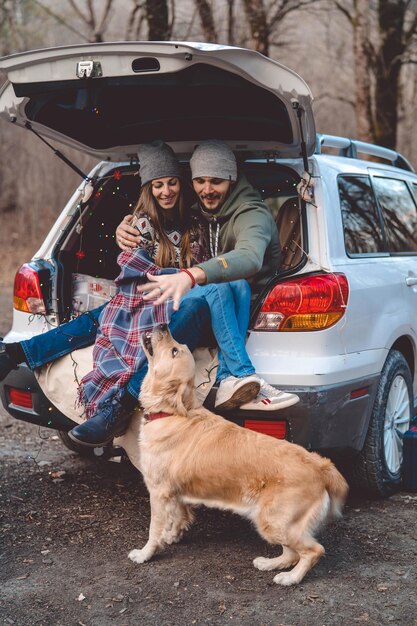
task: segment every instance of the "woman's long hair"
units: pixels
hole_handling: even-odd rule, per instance
[[[164,210],[160,208],[152,193],[152,180],[143,186],[137,203],[133,213],[135,216],[148,215],[155,229],[156,238],[159,243],[158,250],[155,259],[155,264],[163,268],[175,266],[177,262],[175,248],[165,232],[165,225]],[[191,233],[191,219],[189,214],[185,209],[182,190],[180,186],[180,193],[176,209],[178,212],[178,220],[181,234],[180,245],[180,252],[179,267],[190,267],[191,263],[191,249],[190,245]]]

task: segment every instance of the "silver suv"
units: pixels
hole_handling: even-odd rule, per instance
[[[13,327],[5,340],[11,342],[37,335],[112,296],[112,282],[118,271],[114,230],[124,215],[130,212],[138,194],[137,145],[161,137],[170,144],[183,161],[186,172],[193,147],[204,138],[222,138],[236,153],[240,168],[263,195],[276,219],[284,254],[284,265],[268,286],[254,301],[247,347],[257,372],[274,386],[298,393],[301,403],[272,415],[237,412],[227,417],[247,427],[290,440],[343,461],[352,482],[379,496],[387,496],[401,486],[402,438],[414,413],[414,398],[417,387],[416,361],[417,327],[417,177],[408,161],[396,152],[340,137],[316,136],[310,89],[296,73],[250,50],[207,44],[131,42],[74,46],[24,53],[0,60],[0,67],[8,76],[0,94],[0,116],[50,141],[54,139],[95,156],[99,161],[68,202],[36,255],[16,272]],[[12,416],[60,430],[65,443],[70,444],[65,432],[75,424],[43,395],[32,372],[23,366],[10,374],[0,386],[3,404]]]

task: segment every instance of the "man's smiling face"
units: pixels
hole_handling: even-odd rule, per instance
[[[200,201],[206,210],[213,213],[218,211],[224,203],[230,192],[233,183],[228,180],[219,178],[205,177],[198,177],[193,180],[193,186],[195,191],[198,196]]]

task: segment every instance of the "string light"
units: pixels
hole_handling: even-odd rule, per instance
[[[105,220],[108,214],[113,216],[121,211],[124,203],[126,207],[126,213],[130,213],[136,202],[136,196],[139,190],[139,182],[134,190],[135,197],[132,201],[133,184],[121,186],[119,182],[123,179],[127,183],[135,183],[136,178],[131,178],[133,172],[126,172],[118,169],[106,176],[100,177],[99,182],[96,181],[94,192],[88,204],[78,203],[77,208],[79,215],[76,231],[79,236],[78,248],[74,253],[77,260],[75,271],[92,275],[97,279],[103,278],[104,267],[111,267],[116,249],[108,246],[104,247],[101,241],[98,249],[85,252],[83,248],[83,233],[90,218],[98,215]],[[109,239],[113,245],[116,237],[114,230],[114,219],[98,222],[97,226],[98,230],[96,234],[97,239]],[[108,203],[113,196],[117,197],[109,202],[110,206],[106,205],[104,215],[100,215],[101,204]],[[73,312],[68,309],[68,315],[72,316]],[[96,269],[99,263],[100,270]]]

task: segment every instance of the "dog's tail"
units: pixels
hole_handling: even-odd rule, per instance
[[[324,479],[326,491],[327,491],[330,499],[329,517],[337,518],[341,516],[342,509],[347,497],[349,488],[347,482],[332,462],[328,459],[320,457],[317,455],[320,460],[321,472]]]

